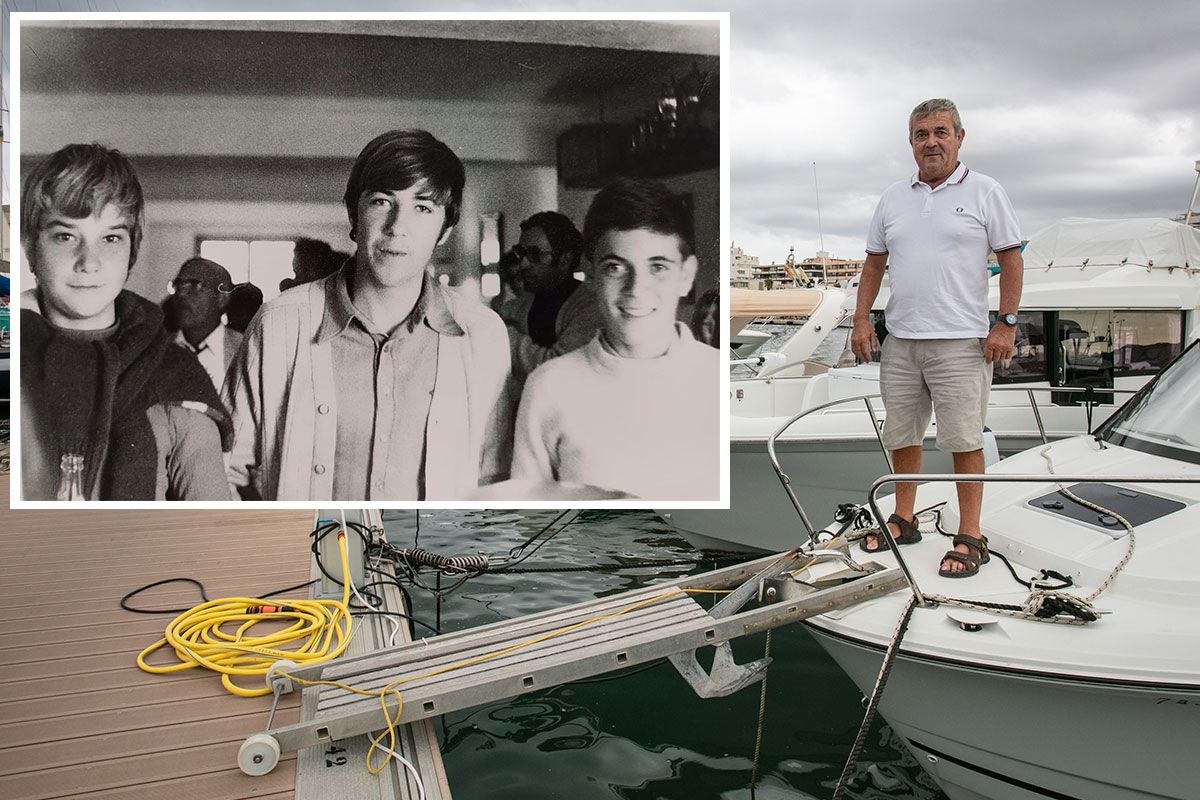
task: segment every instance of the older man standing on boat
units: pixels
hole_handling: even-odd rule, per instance
[[[919,103],[909,116],[909,140],[918,169],[915,174],[886,188],[876,208],[867,238],[867,256],[860,281],[852,337],[853,352],[865,363],[880,345],[868,317],[886,269],[891,270],[890,295],[885,313],[887,333],[881,357],[880,380],[886,415],[882,436],[896,473],[916,473],[920,471],[924,436],[934,410],[938,417],[938,448],[951,451],[956,474],[984,472],[983,429],[994,362],[1012,357],[1022,282],[1021,240],[1017,219],[1006,193],[994,179],[970,170],[957,159],[965,134],[956,104],[943,98]],[[958,578],[973,575],[990,557],[979,524],[983,487],[980,483],[957,483],[960,527],[941,563],[939,575]],[[898,483],[895,510],[887,523],[896,542],[907,545],[922,538],[914,518],[915,483]],[[989,328],[987,259],[995,251],[1000,265],[999,319]],[[861,548],[876,553],[889,545],[878,529],[865,537]]]

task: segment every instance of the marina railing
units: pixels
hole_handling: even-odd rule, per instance
[[[803,508],[791,486],[791,480],[783,470],[776,451],[776,440],[800,419],[832,407],[862,401],[872,422],[874,432],[889,473],[893,470],[891,457],[882,440],[882,428],[871,400],[882,398],[880,393],[874,394],[843,398],[816,405],[792,416],[768,438],[767,445],[768,455],[774,469],[811,540],[815,540],[816,530]],[[1038,392],[1094,394],[1098,392],[1105,394],[1135,394],[1142,389],[1105,388],[1098,390],[1094,387],[1064,387],[1044,386],[1028,387],[1006,386],[992,386],[989,392],[1026,392],[1028,397],[1042,443],[1049,443],[1045,428],[1034,393]]]
[[[1002,474],[975,473],[919,474],[888,474],[874,481],[868,493],[868,502],[872,513],[888,545],[911,588],[919,605],[926,607],[931,604],[924,597],[889,528],[877,501],[877,494],[880,488],[889,484],[913,482],[995,483],[1073,483],[1156,484],[1160,483],[1179,484],[1187,483],[1200,484],[1200,475],[1183,476],[1179,475],[1077,474],[1044,473]]]

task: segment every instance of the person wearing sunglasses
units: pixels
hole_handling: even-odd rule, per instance
[[[222,387],[226,372],[242,340],[242,334],[227,325],[224,319],[232,298],[233,283],[227,270],[215,261],[200,257],[193,257],[183,263],[176,276],[168,285],[174,316],[179,328],[175,341],[180,346],[194,353],[218,392]]]
[[[513,252],[517,260],[511,272],[526,294],[508,322],[512,354],[514,379],[519,383],[540,364],[582,346],[596,334],[602,322],[593,295],[574,275],[580,268],[582,236],[568,217],[555,211],[542,211],[521,222],[521,237]]]
[[[26,174],[21,197],[22,245],[37,286],[23,293],[21,310],[22,496],[27,500],[231,500],[221,451],[230,441],[231,425],[211,381],[192,354],[174,345],[158,305],[124,288],[138,254],[144,226],[143,193],[132,164],[119,151],[97,144],[70,144],[47,157]]]

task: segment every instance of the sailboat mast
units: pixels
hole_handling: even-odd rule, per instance
[[[812,162],[814,177],[814,183],[816,198],[816,203],[818,218],[818,224],[820,244],[820,252],[822,267],[822,283],[828,285],[827,266],[826,255],[823,240],[823,229],[820,206],[819,195],[819,185],[817,177],[816,161]]]
[[[1190,226],[1194,208],[1196,204],[1197,194],[1200,193],[1200,160],[1195,161],[1195,169],[1197,173],[1197,178],[1195,183],[1192,197],[1189,203],[1185,218],[1185,225]]]

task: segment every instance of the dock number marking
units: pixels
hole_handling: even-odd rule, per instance
[[[332,745],[323,753],[326,756],[325,763],[326,768],[337,766],[341,766],[347,764],[347,757],[338,754],[345,753],[345,749]]]

